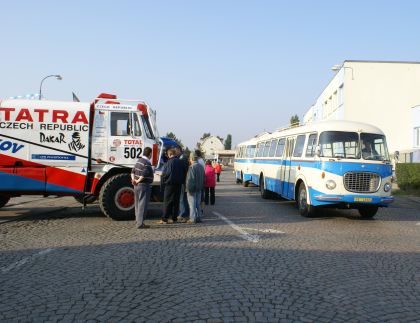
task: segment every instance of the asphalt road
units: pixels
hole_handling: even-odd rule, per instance
[[[82,212],[79,204],[71,198],[55,198],[25,197],[14,199],[0,211],[0,322],[53,322],[77,321],[102,322],[191,322],[420,322],[420,200],[400,196],[390,208],[380,210],[374,220],[361,220],[355,211],[329,210],[312,219],[300,217],[293,203],[282,199],[262,200],[256,187],[245,188],[236,184],[231,171],[224,171],[216,191],[216,206],[206,207],[204,222],[198,225],[154,225],[159,218],[161,205],[153,203],[146,223],[153,225],[149,230],[136,230],[133,221],[113,221],[101,215],[98,206],[92,205]]]

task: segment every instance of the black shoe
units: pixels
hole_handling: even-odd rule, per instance
[[[141,225],[136,228],[138,229],[146,229],[150,228],[150,226],[143,223],[142,225],[141,223]]]

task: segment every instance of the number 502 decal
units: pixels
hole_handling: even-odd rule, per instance
[[[133,159],[142,157],[141,156],[142,150],[142,148],[138,147],[125,147],[124,150],[124,158],[129,158]]]

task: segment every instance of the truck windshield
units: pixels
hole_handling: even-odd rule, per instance
[[[387,148],[385,136],[384,135],[367,133],[360,133],[360,143],[362,155],[362,158],[366,160],[372,160],[389,161],[389,156]]]
[[[359,136],[357,132],[326,131],[321,133],[319,141],[321,152],[322,157],[336,158],[353,159],[360,159],[359,140]]]

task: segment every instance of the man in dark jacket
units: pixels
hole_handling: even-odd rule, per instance
[[[179,213],[179,203],[180,199],[181,187],[185,180],[185,168],[184,164],[177,156],[175,148],[171,148],[167,151],[169,160],[165,164],[162,170],[161,181],[161,187],[164,193],[164,198],[163,215],[160,224],[167,224],[170,217],[173,223],[177,222],[177,217]]]
[[[142,229],[149,228],[149,226],[144,224],[144,219],[146,215],[148,209],[148,205],[150,200],[151,190],[151,185],[153,181],[154,176],[153,171],[150,160],[152,154],[152,150],[150,147],[146,147],[143,153],[143,157],[139,158],[136,163],[131,173],[131,180],[134,187],[135,196],[135,208],[136,222],[137,228]]]

